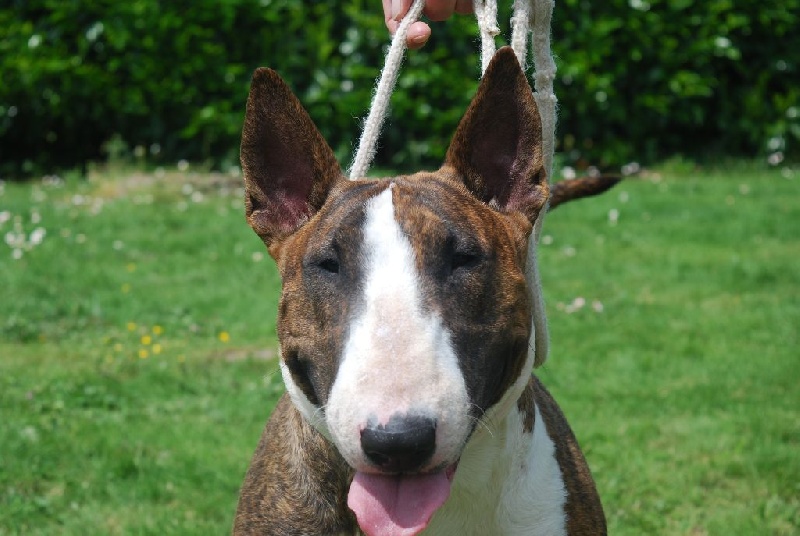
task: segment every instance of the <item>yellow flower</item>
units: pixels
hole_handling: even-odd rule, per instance
[[[145,335],[141,337],[141,344],[146,346],[151,344],[152,343],[152,339],[149,335]]]
[[[155,325],[152,329],[153,334],[157,335],[161,335],[162,334],[164,330],[162,329],[164,328],[159,325]]]
[[[223,331],[219,333],[218,337],[221,342],[226,343],[230,341],[230,336],[228,332]]]
[[[154,355],[160,354],[162,350],[162,346],[159,344],[157,343],[152,346],[152,351]]]
[[[130,331],[135,331],[137,327],[136,323],[132,322],[128,322],[127,325],[127,330]]]
[[[146,359],[149,357],[149,353],[148,350],[144,349],[140,349],[138,354],[140,359]]]

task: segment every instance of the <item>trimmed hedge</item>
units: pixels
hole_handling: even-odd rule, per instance
[[[155,163],[186,159],[223,167],[237,164],[239,136],[250,75],[260,65],[274,66],[293,87],[344,163],[349,161],[388,40],[378,1],[304,2],[296,0],[96,1],[10,0],[0,11],[0,174],[10,177],[81,165],[87,161],[131,152]],[[749,157],[772,154],[772,161],[797,156],[800,143],[800,0],[705,0],[611,0],[607,2],[557,0],[554,22],[554,46],[559,59],[559,147],[566,161],[608,167],[631,161],[648,162],[678,153],[699,158],[726,155]],[[441,160],[451,134],[474,91],[478,74],[476,26],[469,16],[434,25],[434,36],[425,50],[409,54],[393,99],[391,118],[382,138],[377,164],[399,169],[436,165]],[[508,21],[510,7],[502,7],[500,21]]]

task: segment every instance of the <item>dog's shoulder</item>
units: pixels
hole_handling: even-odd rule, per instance
[[[355,534],[357,529],[356,522],[346,505],[348,488],[352,476],[346,463],[327,441],[302,418],[287,395],[283,395],[262,434],[241,489],[233,532],[235,536],[254,535]]]
[[[564,507],[567,521],[567,534],[572,535],[607,535],[606,521],[599,496],[589,468],[573,432],[559,407],[549,392],[536,376],[532,376],[528,389],[520,400],[521,406],[527,400],[535,405],[544,422],[548,435],[554,444],[556,458],[561,470],[567,495]],[[526,414],[533,414],[532,406]]]

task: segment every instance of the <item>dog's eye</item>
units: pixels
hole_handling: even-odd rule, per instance
[[[318,267],[324,271],[333,274],[338,274],[340,267],[338,260],[331,258],[327,258],[322,260],[317,263]]]
[[[460,269],[469,269],[480,263],[480,257],[478,254],[470,252],[457,252],[459,251],[453,253],[451,260],[451,272],[454,272]]]

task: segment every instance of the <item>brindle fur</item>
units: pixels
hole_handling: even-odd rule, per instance
[[[493,351],[491,361],[465,359],[460,364],[480,418],[525,371],[531,308],[522,275],[532,223],[546,206],[549,195],[541,151],[541,126],[529,86],[510,50],[499,51],[455,135],[443,167],[436,172],[393,178],[396,218],[403,231],[413,238],[421,281],[431,306],[440,303],[443,321],[465,346],[489,345]],[[389,186],[385,181],[346,181],[332,152],[298,101],[273,70],[259,69],[254,76],[243,133],[242,160],[246,186],[246,213],[249,224],[264,241],[279,268],[283,283],[278,322],[281,356],[297,386],[314,406],[324,407],[334,379],[350,313],[347,300],[340,300],[320,282],[305,277],[303,267],[320,260],[327,248],[338,247],[339,261],[356,267],[357,259],[346,259],[347,251],[358,251],[360,221],[364,218],[366,201]],[[324,535],[357,533],[356,521],[345,503],[354,473],[333,445],[303,417],[285,394],[266,426],[242,487],[234,528],[234,535]],[[568,534],[606,534],[602,508],[586,462],[563,415],[539,381],[533,376],[515,406],[522,414],[525,433],[533,431],[537,406],[554,444],[568,494],[566,504]],[[437,223],[447,223],[451,233],[465,232],[487,259],[492,272],[468,279],[460,302],[437,299],[436,253],[448,244]],[[594,183],[586,188],[558,189],[565,199],[576,198],[599,186]],[[357,293],[360,282],[358,269],[341,271],[352,277],[347,286]],[[473,337],[467,324],[480,326]],[[475,350],[457,348],[463,355]]]

